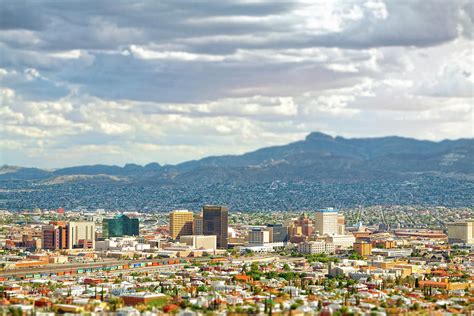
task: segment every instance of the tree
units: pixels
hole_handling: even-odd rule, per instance
[[[111,297],[109,301],[110,310],[113,312],[117,311],[122,305],[123,307],[123,300],[121,298],[115,297]]]
[[[349,257],[348,258],[352,260],[362,260],[363,258],[362,256],[354,251],[349,255]]]
[[[415,302],[412,307],[413,310],[418,311],[420,310],[420,306],[418,302]]]
[[[396,301],[396,306],[398,307],[402,307],[403,305],[403,300],[400,298],[399,297]]]

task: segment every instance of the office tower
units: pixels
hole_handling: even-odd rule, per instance
[[[199,214],[195,216],[193,224],[193,234],[196,235],[202,235],[203,233],[203,215],[201,214]]]
[[[302,213],[300,217],[296,220],[293,223],[291,229],[291,235],[294,236],[300,235],[308,237],[314,234],[314,225],[312,220],[304,213]]]
[[[193,234],[193,212],[186,210],[175,210],[170,213],[170,220],[169,218],[170,226],[170,234],[172,239],[176,239],[180,237],[180,236],[191,235]]]
[[[42,248],[49,250],[67,249],[67,226],[65,222],[50,222],[49,225],[43,227],[42,232]]]
[[[228,210],[226,207],[222,206],[205,205],[203,208],[203,235],[217,235],[217,247],[219,248],[226,249],[228,245]]]
[[[289,241],[289,238],[288,227],[281,224],[268,224],[267,226],[271,232],[270,242],[283,242],[285,243]]]
[[[129,236],[139,236],[139,222],[138,218],[130,218],[127,216],[122,214],[114,218],[104,219],[103,222],[103,232],[102,234],[104,238],[116,237]]]
[[[474,244],[474,219],[470,219],[465,221],[452,223],[447,223],[448,235],[448,239],[449,243],[457,243]]]
[[[316,211],[315,226],[315,231],[321,235],[338,234],[338,211],[334,209],[330,208],[331,209],[325,209]]]
[[[95,249],[95,226],[94,222],[69,222],[67,225],[67,248],[70,249],[82,248],[87,249]]]
[[[337,234],[340,235],[345,235],[345,216],[342,214],[338,213],[337,220]]]
[[[261,229],[253,229],[249,231],[249,244],[260,245],[271,242],[270,241],[270,232],[269,230]]]

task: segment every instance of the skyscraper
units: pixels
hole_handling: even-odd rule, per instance
[[[69,222],[67,225],[67,245],[68,249],[82,248],[89,249],[95,249],[95,226],[94,222]]]
[[[50,250],[67,249],[67,226],[65,222],[52,222],[47,226],[43,227],[42,232],[42,248]]]
[[[321,235],[338,234],[338,211],[334,209],[330,208],[328,209],[324,209],[316,211],[315,226],[315,231]]]
[[[289,241],[289,238],[288,227],[281,224],[268,224],[267,226],[271,231],[271,242],[283,242],[285,243]]]
[[[203,235],[213,235],[217,236],[217,247],[219,248],[226,249],[228,245],[228,211],[227,207],[222,206],[208,205],[204,205],[203,208]]]
[[[193,221],[194,213],[187,210],[175,210],[170,213],[170,220],[169,218],[170,226],[170,234],[172,239],[176,239],[180,237],[180,236],[193,235]]]
[[[202,213],[197,215],[196,215],[193,222],[193,234],[196,235],[203,235],[203,217]]]
[[[474,244],[474,219],[469,219],[471,220],[466,220],[461,222],[449,223],[447,224],[448,234],[448,241],[451,243],[457,243]]]
[[[114,237],[131,236],[139,236],[139,222],[138,218],[130,218],[127,216],[122,214],[114,218],[104,219],[103,222],[103,237],[106,238]]]
[[[300,217],[292,223],[291,234],[292,236],[297,235],[307,236],[308,237],[312,235],[314,231],[314,225],[312,220],[304,213],[302,213]]]
[[[249,237],[248,235],[249,244],[258,245],[262,245],[271,241],[271,231],[268,229],[256,228],[249,231]]]

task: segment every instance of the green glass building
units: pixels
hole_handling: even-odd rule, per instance
[[[127,216],[122,214],[114,218],[106,219],[103,220],[103,237],[106,238],[112,237],[133,236],[139,236],[139,222],[138,218],[130,218]]]

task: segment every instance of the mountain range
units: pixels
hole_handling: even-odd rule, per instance
[[[278,181],[311,181],[335,183],[354,183],[358,182],[402,180],[407,179],[414,175],[427,174],[450,177],[474,179],[474,139],[445,140],[437,142],[398,137],[364,138],[352,138],[334,137],[314,131],[303,140],[280,146],[268,147],[240,155],[213,156],[174,165],[163,165],[152,163],[142,166],[135,164],[128,164],[124,166],[94,165],[70,167],[52,170],[7,166],[0,167],[0,180],[27,180],[50,184],[81,181],[126,181],[151,184],[205,183],[227,183],[240,182],[249,183]]]

